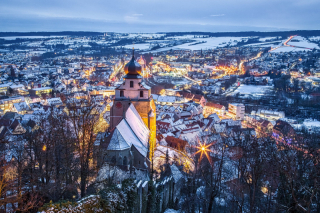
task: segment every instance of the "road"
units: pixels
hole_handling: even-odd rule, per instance
[[[307,49],[311,49],[313,48],[308,48],[304,47],[296,46],[288,44],[289,41],[290,43],[290,39],[291,40],[296,36],[298,35],[292,35],[294,36],[290,36],[283,44],[283,45],[273,48],[270,48],[272,49],[268,51],[271,52],[277,49],[285,46],[288,47],[298,48]]]
[[[115,66],[113,73],[112,73],[109,78],[112,82],[113,80],[113,78],[117,76],[119,74],[123,67],[122,65],[118,66]]]
[[[261,57],[263,53],[264,52],[260,52],[257,54],[258,55],[254,57],[247,60],[242,60],[239,64],[238,70],[239,70],[241,74],[245,74],[243,71],[242,67],[244,62],[249,62],[253,60],[255,60]]]

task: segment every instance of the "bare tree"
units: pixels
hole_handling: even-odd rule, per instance
[[[84,197],[86,193],[86,187],[88,183],[91,172],[93,168],[91,164],[93,161],[93,150],[95,138],[95,131],[98,124],[100,114],[97,110],[97,105],[89,100],[83,100],[78,103],[74,103],[69,106],[69,116],[68,120],[70,127],[71,132],[75,135],[75,152],[79,158],[80,164],[80,183],[81,197]]]

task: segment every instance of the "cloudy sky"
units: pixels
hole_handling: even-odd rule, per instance
[[[0,0],[0,31],[17,31],[21,32],[32,31],[88,31],[111,32],[157,32],[180,31],[208,31],[212,32],[231,31],[263,31],[320,29],[320,0]]]

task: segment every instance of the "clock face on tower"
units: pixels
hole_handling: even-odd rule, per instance
[[[116,104],[116,108],[121,108],[122,107],[122,103],[121,102],[117,102]]]

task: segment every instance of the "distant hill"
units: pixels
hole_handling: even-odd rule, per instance
[[[320,36],[320,30],[297,30],[295,31],[285,31],[263,32],[254,31],[234,32],[159,32],[170,36],[195,35],[202,35],[216,37],[243,37],[254,36],[267,37],[282,36],[287,37],[292,35],[309,36]],[[0,37],[19,36],[100,36],[105,33],[100,32],[78,31],[62,31],[60,32],[0,32]]]
[[[19,36],[97,36],[105,34],[100,32],[95,32],[77,31],[63,31],[59,32],[0,32],[0,37]]]
[[[173,36],[192,35],[205,35],[215,37],[240,37],[255,36],[266,37],[283,36],[287,37],[292,35],[307,36],[320,36],[320,30],[299,30],[295,31],[285,31],[265,32],[250,31],[244,32],[211,32],[213,33],[207,32],[166,32],[165,34],[168,36]]]

